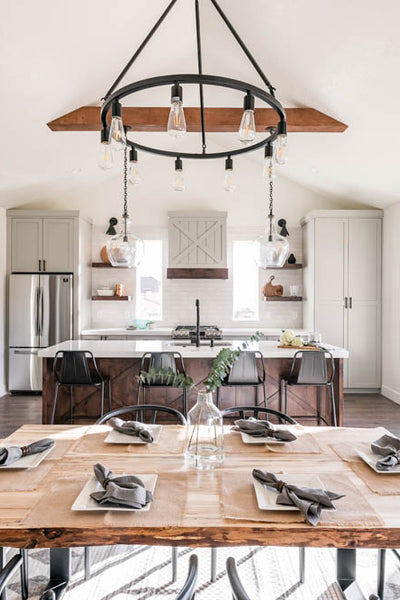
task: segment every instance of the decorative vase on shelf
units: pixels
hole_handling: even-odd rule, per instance
[[[290,264],[296,264],[296,258],[294,254],[292,252],[289,257],[287,262]]]
[[[213,402],[212,392],[198,392],[196,405],[189,412],[187,416],[187,430],[186,439],[185,462],[187,466],[201,470],[213,469],[222,465],[224,461],[223,417],[221,412]]]

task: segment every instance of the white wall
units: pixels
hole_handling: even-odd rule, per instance
[[[0,208],[0,316],[0,396],[4,395],[6,391],[5,380],[5,374],[6,372],[5,365],[6,351],[5,353],[6,343],[5,337],[6,333],[6,255],[6,214],[4,209]]]
[[[383,287],[382,294],[383,300],[382,307],[383,311],[382,334],[383,349],[382,354],[382,393],[387,397],[400,404],[400,263],[399,259],[400,253],[400,202],[385,209],[384,215],[383,238]]]

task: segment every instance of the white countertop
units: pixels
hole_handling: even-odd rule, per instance
[[[146,329],[129,329],[120,327],[118,328],[96,328],[86,329],[81,331],[81,336],[116,336],[149,337],[156,337],[159,335],[162,337],[171,336],[173,328],[169,327]],[[221,328],[222,336],[250,336],[254,334],[258,331],[261,331],[264,335],[279,336],[283,328],[266,328],[262,327],[256,328],[251,328],[233,327],[231,328]],[[306,330],[300,329],[292,329],[296,335],[304,335],[308,333]]]
[[[58,350],[84,350],[91,351],[96,358],[140,358],[144,352],[171,351],[179,351],[184,358],[215,358],[222,346],[235,348],[241,345],[242,341],[233,341],[212,348],[208,345],[203,345],[199,347],[179,345],[183,342],[156,340],[140,340],[135,341],[125,340],[118,341],[114,340],[71,340],[40,350],[39,357],[53,357]],[[292,358],[297,349],[278,349],[276,341],[262,341],[251,345],[251,349],[260,350],[265,358]],[[324,345],[329,348],[335,358],[348,358],[348,351],[339,347]]]

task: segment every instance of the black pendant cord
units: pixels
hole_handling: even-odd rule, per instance
[[[202,61],[201,42],[200,19],[200,15],[199,0],[195,0],[196,29],[197,49],[198,71],[199,75],[202,75]],[[207,149],[206,140],[205,124],[204,107],[204,96],[203,85],[199,83],[200,105],[201,122],[202,144],[202,149],[203,153],[206,153],[206,147]]]
[[[273,211],[273,182],[271,178],[269,181],[269,212],[268,216],[269,222],[269,240],[271,243],[272,239],[272,230],[273,216],[274,218]]]
[[[171,1],[156,23],[154,25],[128,62],[109,89],[102,100],[109,97],[126,74],[132,65],[136,60],[160,26],[174,5],[176,4],[177,0],[171,0]]]
[[[237,32],[221,8],[216,0],[210,0],[223,20],[230,31],[245,54],[250,62],[269,90],[271,95],[274,96],[276,88],[272,86],[272,85],[261,68],[258,64]]]
[[[128,210],[128,147],[129,146],[125,145],[124,150],[124,159],[123,182],[123,195],[124,199],[123,210],[124,228],[124,232],[123,241],[126,242],[128,241],[127,230],[127,221],[129,217]]]

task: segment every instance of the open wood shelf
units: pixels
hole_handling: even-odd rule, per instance
[[[132,296],[116,296],[118,295],[110,296],[102,296],[94,295],[96,296],[92,296],[92,301],[128,301],[132,300]]]
[[[113,267],[111,264],[102,262],[92,262],[92,268],[111,268],[115,269],[128,268],[130,267]]]
[[[303,300],[303,298],[298,296],[272,296],[270,297],[264,297],[263,301],[287,302],[299,302]]]
[[[278,270],[285,269],[296,270],[304,268],[302,267],[304,266],[300,263],[295,263],[293,264],[287,263],[282,267],[266,267],[266,270]]]
[[[167,278],[170,279],[228,279],[228,268],[167,268]]]

